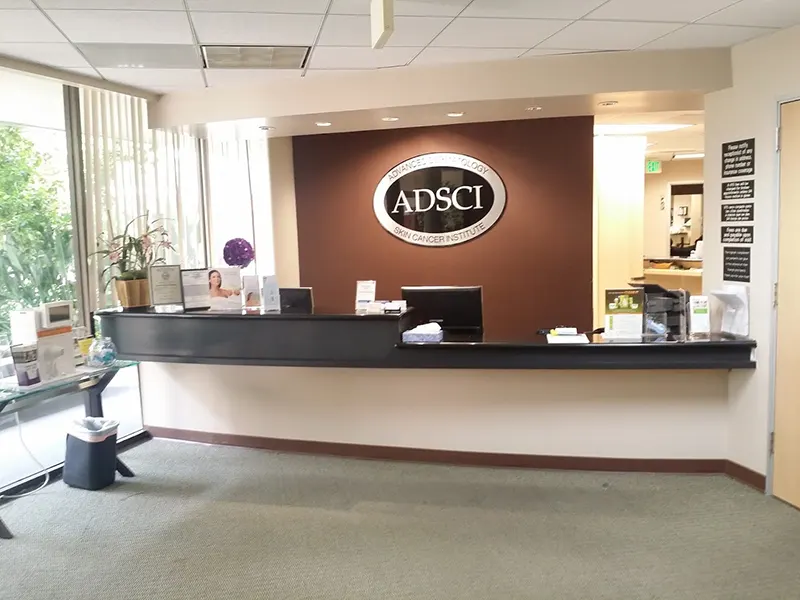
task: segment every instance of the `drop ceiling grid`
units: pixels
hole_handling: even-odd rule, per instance
[[[251,82],[247,70],[205,80],[199,55],[196,67],[167,69],[156,61],[147,68],[127,69],[98,64],[81,50],[81,45],[122,43],[184,45],[199,50],[198,44],[310,45],[316,39],[310,66],[311,70],[351,70],[513,58],[586,51],[684,48],[710,46],[728,46],[782,27],[800,23],[800,0],[675,0],[657,3],[629,0],[395,0],[396,30],[385,50],[374,51],[369,44],[369,0],[160,0],[0,0],[0,53],[62,68],[94,68],[105,78],[165,92],[175,88]],[[173,72],[175,85],[170,85],[169,71]]]

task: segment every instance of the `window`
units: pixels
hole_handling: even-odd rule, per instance
[[[243,238],[255,247],[255,261],[242,270],[242,274],[264,276],[274,274],[274,257],[268,169],[267,147],[266,138],[241,140],[227,134],[224,123],[215,123],[210,139],[202,141],[206,152],[208,221],[212,266],[224,266],[223,250],[227,241],[236,238]],[[231,123],[231,130],[236,131],[235,125]]]
[[[60,84],[46,80],[0,71],[0,86],[4,91],[0,101],[0,344],[9,338],[9,312],[36,306],[44,302],[76,299],[72,220],[62,88]]]
[[[150,220],[161,219],[177,250],[165,259],[171,264],[180,264],[185,268],[200,268],[206,265],[204,214],[201,189],[200,155],[197,140],[184,130],[152,130],[147,127],[146,102],[142,99],[106,91],[82,89],[80,96],[86,195],[86,234],[89,253],[93,252],[98,235],[112,231],[121,233],[126,224],[137,217],[147,214]],[[113,286],[107,286],[103,271],[107,265],[93,258],[89,262],[90,305],[92,310],[115,305]]]

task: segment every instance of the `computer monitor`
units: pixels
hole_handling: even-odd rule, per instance
[[[409,307],[413,307],[416,315],[414,320],[420,323],[437,322],[445,332],[483,334],[482,301],[482,286],[410,286],[401,288],[402,299],[406,301]]]
[[[280,288],[279,291],[281,310],[282,313],[293,314],[313,314],[314,307],[313,300],[313,293],[311,287],[302,287],[300,288]]]

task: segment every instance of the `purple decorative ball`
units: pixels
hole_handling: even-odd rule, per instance
[[[243,238],[235,238],[228,241],[225,245],[223,251],[223,257],[225,262],[231,266],[237,266],[243,268],[247,267],[251,263],[255,256],[254,250],[251,244]]]

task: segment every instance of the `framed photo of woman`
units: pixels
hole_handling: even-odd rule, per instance
[[[213,268],[208,271],[208,281],[211,310],[242,310],[242,292],[241,273],[239,267],[225,267],[223,268]]]

